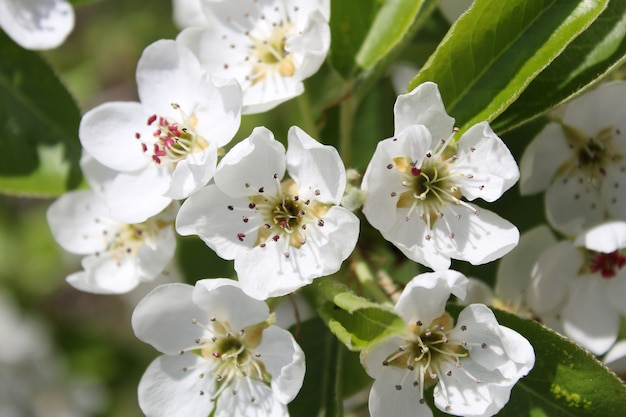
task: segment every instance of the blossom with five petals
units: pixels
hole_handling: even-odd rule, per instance
[[[485,122],[473,126],[455,143],[454,119],[447,115],[436,84],[425,82],[409,93],[399,96],[394,107],[395,123],[395,136],[379,143],[364,175],[362,187],[367,194],[363,211],[368,220],[384,237],[395,245],[409,258],[437,270],[448,269],[451,258],[469,261],[473,264],[483,264],[499,258],[511,250],[518,242],[519,232],[515,226],[494,213],[462,200],[481,198],[490,202],[496,200],[518,180],[519,173],[516,163],[507,147]]]
[[[84,270],[69,275],[66,280],[70,285],[84,292],[107,294],[119,294],[131,291],[141,283],[154,280],[162,273],[174,256],[176,241],[173,226],[178,204],[174,203],[159,214],[141,223],[131,224],[121,223],[110,218],[105,202],[93,190],[81,190],[67,193],[58,198],[47,210],[47,219],[55,240],[67,251],[85,256],[81,263]]]
[[[534,267],[527,299],[529,306],[541,316],[545,311],[560,310],[563,329],[565,334],[597,355],[605,353],[617,340],[621,317],[626,316],[626,268],[626,222],[613,221],[604,223],[589,230],[582,234],[573,242],[567,240],[559,242],[546,250],[540,257]]]
[[[0,0],[0,27],[18,44],[24,48],[36,50],[54,48],[63,43],[74,27],[74,12],[70,2],[63,0]]]
[[[330,0],[310,0],[305,2],[294,0],[233,0],[227,1],[204,1],[202,4],[207,22],[204,26],[190,27],[182,31],[177,40],[194,51],[202,64],[211,74],[224,78],[234,78],[240,83],[244,92],[244,114],[258,113],[266,111],[285,101],[302,94],[304,90],[303,80],[316,73],[325,60],[330,44],[330,31],[328,21],[330,14]]]
[[[455,326],[453,318],[445,311],[445,304],[451,294],[464,299],[468,279],[459,272],[448,270],[418,275],[404,289],[395,307],[395,311],[404,319],[407,325],[405,333],[395,336],[362,352],[361,361],[369,375],[375,379],[370,393],[369,408],[372,417],[403,417],[407,416],[430,417],[432,413],[424,398],[424,390],[434,384],[434,403],[440,410],[456,415],[480,417],[494,415],[507,403],[514,384],[532,369],[535,357],[533,349],[529,342],[518,333],[499,324],[490,309],[481,304],[472,304],[464,308],[459,315]]]
[[[359,220],[353,213],[339,205],[346,185],[345,169],[336,149],[316,141],[295,125],[288,132],[288,151],[275,139],[270,131],[261,127],[255,129],[249,137],[232,148],[222,159],[215,174],[215,182],[189,197],[182,205],[176,221],[176,230],[182,235],[196,234],[223,259],[235,259],[234,266],[244,291],[250,296],[260,299],[288,294],[320,277],[336,272],[355,247],[359,232]],[[284,178],[286,168],[290,177]]]
[[[239,128],[242,96],[240,88],[235,81],[217,80],[206,73],[192,53],[174,41],[162,40],[152,44],[145,49],[138,63],[137,80],[140,102],[111,102],[103,104],[87,112],[81,121],[79,135],[83,147],[101,164],[119,172],[107,190],[106,199],[112,218],[125,223],[139,223],[160,212],[174,199],[184,198],[208,183],[212,177],[217,163],[218,149],[229,142]]]
[[[207,417],[289,416],[286,405],[294,398],[302,385],[305,369],[303,352],[290,333],[272,324],[273,316],[264,302],[250,298],[242,292],[237,282],[226,279],[207,279],[196,282],[195,287],[184,284],[167,284],[157,287],[138,304],[132,316],[132,326],[137,337],[165,354],[150,364],[139,383],[139,405],[147,417]]]
[[[608,219],[626,220],[626,195],[623,189],[626,183],[626,81],[606,84],[573,100],[567,105],[562,119],[548,124],[527,147],[520,164],[521,173],[520,188],[522,196],[545,191],[545,201],[546,217],[553,228],[568,236],[575,236]]]

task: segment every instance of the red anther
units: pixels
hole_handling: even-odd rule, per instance
[[[626,265],[626,257],[622,255],[617,251],[610,253],[597,253],[594,257],[589,267],[590,272],[594,273],[599,272],[603,278],[611,278],[616,276],[618,268],[620,269]]]
[[[238,232],[237,237],[240,240],[238,241],[243,241],[246,235],[243,233],[239,233]]]
[[[411,170],[411,174],[414,176],[418,176],[420,175],[422,171],[421,169],[416,167],[412,167]]]
[[[157,118],[156,114],[153,115],[148,118],[147,125],[150,125],[155,122]]]

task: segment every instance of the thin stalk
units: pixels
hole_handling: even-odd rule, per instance
[[[302,122],[302,129],[306,132],[312,137],[317,140],[319,140],[319,133],[312,110],[308,94],[305,92],[296,98],[296,101],[301,118]]]

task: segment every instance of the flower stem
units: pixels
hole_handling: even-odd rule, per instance
[[[305,92],[296,98],[296,101],[302,121],[303,130],[305,130],[310,136],[319,141],[319,133],[318,128],[315,121],[310,103],[308,94]]]
[[[345,166],[350,167],[352,163],[352,135],[355,115],[358,104],[356,97],[351,95],[341,103],[340,108],[340,121],[339,119],[340,138],[339,151]]]
[[[380,287],[377,283],[372,272],[367,263],[363,258],[358,248],[356,248],[352,254],[353,264],[353,269],[366,295],[378,302],[384,304],[389,304],[390,300],[388,296]]]

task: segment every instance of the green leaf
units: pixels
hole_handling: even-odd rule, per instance
[[[545,112],[555,106],[578,94],[605,74],[623,63],[626,59],[626,0],[611,0],[605,10],[593,23],[590,27],[579,36],[540,74],[533,81],[514,103],[502,114],[496,119],[492,125],[498,132],[509,130]]]
[[[362,43],[365,38],[379,6],[377,0],[341,0],[339,1],[331,1],[331,17],[330,21],[331,37],[331,45],[329,55],[329,61],[334,68],[339,72],[344,79],[350,79],[356,68],[356,62],[355,57]]]
[[[41,196],[56,196],[78,185],[81,177],[78,161],[80,157],[81,149],[78,139],[78,127],[80,120],[80,113],[73,99],[48,65],[36,53],[22,49],[9,39],[4,33],[0,31],[0,125],[0,142],[3,150],[0,154],[0,192],[16,195]]]
[[[343,403],[343,398],[351,395],[363,389],[371,382],[360,363],[358,354],[346,350],[328,330],[321,319],[317,318],[296,325],[293,329],[297,342],[304,351],[307,364],[307,370],[303,385],[298,395],[289,405],[290,416],[307,417],[333,417],[341,414]]]
[[[560,417],[613,417],[621,416],[626,408],[626,386],[592,355],[582,348],[556,333],[533,321],[523,319],[509,313],[493,309],[500,324],[515,330],[527,338],[535,350],[536,362],[531,372],[517,383],[511,392],[511,399],[497,416],[504,417],[533,417],[537,416]],[[449,307],[454,311],[460,311],[462,307]]]
[[[328,278],[324,278],[314,281],[315,287],[328,302],[318,308],[319,314],[326,323],[331,332],[352,351],[358,351],[394,334],[402,332],[405,328],[405,323],[393,310],[390,306],[378,304],[356,295],[343,285]]]
[[[359,66],[364,69],[368,69],[372,67],[386,56],[393,49],[409,37],[414,31],[413,25],[426,0],[388,0],[380,10],[376,16],[370,29],[357,54],[356,59]]]
[[[562,52],[564,48],[598,17],[607,5],[608,0],[518,0],[498,1],[476,0],[470,10],[453,25],[435,52],[410,84],[410,89],[426,81],[437,82],[448,113],[454,117],[462,132],[472,125],[485,120],[490,121],[505,110],[522,92],[532,80]]]

